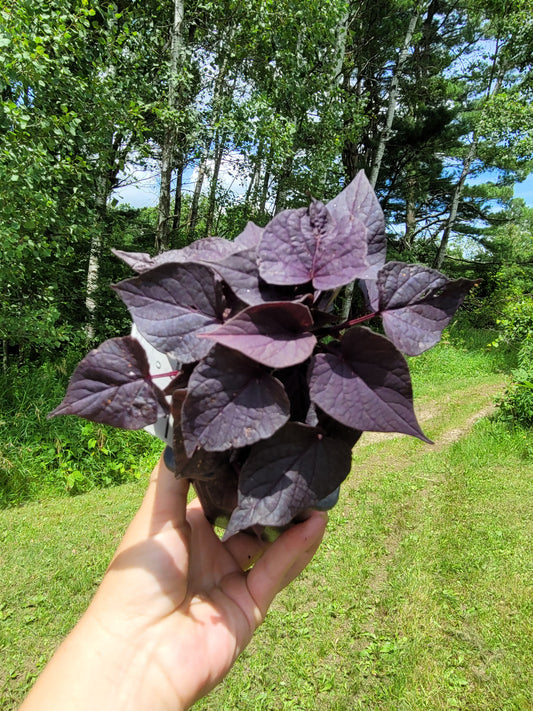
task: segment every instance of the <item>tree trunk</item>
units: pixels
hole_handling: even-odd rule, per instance
[[[253,167],[248,186],[245,195],[244,202],[246,210],[249,212],[249,208],[255,208],[257,203],[259,188],[260,174],[264,149],[264,141],[260,140],[258,147],[257,152],[253,159]]]
[[[168,127],[165,131],[161,157],[160,185],[158,209],[157,222],[155,237],[155,247],[157,254],[169,248],[170,222],[171,184],[173,169],[174,139],[175,135],[173,128]]]
[[[400,53],[393,74],[390,87],[385,125],[381,133],[374,160],[372,164],[369,180],[373,188],[376,185],[385,151],[386,145],[391,136],[391,131],[397,104],[399,89],[400,76],[408,56],[409,49],[414,32],[420,16],[420,10],[416,8],[411,16],[408,27]]]
[[[190,242],[193,240],[195,230],[198,219],[198,211],[200,198],[207,165],[210,145],[208,144],[206,147],[198,168],[198,173],[193,194],[187,226],[187,241]]]
[[[103,227],[106,221],[107,205],[109,190],[107,177],[104,172],[100,177],[97,186],[96,207],[99,218],[96,229],[91,238],[89,261],[87,272],[86,291],[86,296],[85,303],[88,315],[88,319],[86,329],[86,336],[89,341],[93,340],[95,336],[95,330],[94,326],[96,313],[96,294],[98,286],[98,280],[103,241]]]
[[[289,153],[284,160],[283,167],[278,179],[278,184],[274,208],[274,214],[276,214],[286,207],[288,191],[288,182],[292,173],[293,165],[293,155]]]
[[[406,208],[405,209],[405,232],[402,241],[402,245],[403,249],[410,250],[413,245],[413,240],[416,229],[416,216],[417,218],[415,191],[417,183],[415,174],[411,173],[407,178]]]
[[[440,270],[445,259],[447,247],[451,233],[457,217],[460,200],[466,180],[470,171],[470,168],[476,154],[477,144],[477,138],[474,134],[474,136],[467,155],[464,161],[462,171],[458,182],[455,187],[450,206],[450,211],[433,264],[434,268]]]
[[[441,270],[444,261],[450,236],[457,218],[458,210],[465,183],[470,171],[471,166],[476,157],[478,138],[474,130],[472,141],[463,163],[463,167],[458,182],[455,187],[450,205],[450,212],[444,228],[440,243],[433,264],[434,268]],[[485,99],[485,102],[499,93],[505,71],[505,67],[500,67],[500,72],[493,85],[492,84],[496,70],[499,47],[497,43],[493,66]]]
[[[8,343],[7,339],[2,339],[2,371],[4,374],[7,372],[8,366]]]
[[[265,168],[265,172],[263,177],[261,193],[259,202],[258,207],[258,211],[260,215],[266,214],[266,203],[268,199],[268,193],[271,174],[272,163],[273,159],[273,147],[271,146],[266,162]]]
[[[171,202],[171,183],[173,168],[174,151],[176,139],[176,128],[172,116],[165,129],[161,157],[161,179],[158,210],[158,217],[155,238],[155,246],[157,253],[168,249],[171,224],[170,206]],[[178,81],[178,68],[182,53],[182,43],[181,30],[184,14],[184,0],[174,0],[174,15],[171,33],[171,42],[169,64],[169,82],[168,105],[171,112],[177,107]]]
[[[96,229],[91,238],[89,261],[87,272],[85,304],[88,316],[86,330],[87,339],[91,341],[94,337],[94,324],[96,312],[96,303],[95,298],[98,285],[99,269],[103,243],[103,236],[106,229],[107,217],[107,203],[112,190],[116,185],[120,167],[125,162],[130,144],[127,140],[124,144],[123,134],[117,133],[109,135],[109,145],[107,150],[103,150],[100,156],[100,164],[95,186],[95,206],[98,217]]]
[[[399,85],[401,73],[408,57],[409,48],[421,13],[419,8],[413,10],[404,39],[392,77],[389,93],[385,125],[381,133],[372,164],[369,181],[373,188],[376,186],[386,146],[391,136],[391,131],[397,104]],[[343,320],[349,319],[353,297],[355,282],[351,282],[344,289],[341,312]],[[346,156],[347,160],[352,156]]]
[[[185,161],[183,152],[180,152],[178,156],[177,167],[176,182],[174,200],[173,218],[172,225],[172,230],[174,237],[173,242],[179,242],[179,233],[181,222],[182,200],[183,175],[184,171]]]
[[[208,237],[211,231],[214,219],[214,215],[216,206],[216,192],[222,159],[224,152],[225,138],[224,136],[220,137],[217,135],[215,139],[214,158],[214,163],[210,186],[208,208],[205,230],[205,236]]]

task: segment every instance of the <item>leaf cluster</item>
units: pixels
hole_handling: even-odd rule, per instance
[[[217,511],[231,516],[225,535],[264,526],[285,526],[309,507],[315,507],[338,488],[351,469],[351,451],[362,431],[401,432],[428,441],[415,418],[409,368],[404,355],[414,356],[433,346],[474,282],[467,279],[448,280],[443,274],[423,266],[387,261],[384,214],[363,171],[335,198],[325,205],[314,199],[308,207],[279,212],[263,229],[250,222],[234,241],[211,237],[152,257],[145,253],[114,252],[139,274],[113,286],[129,310],[139,333],[157,350],[180,362],[181,370],[163,393],[150,375],[148,359],[140,343],[130,336],[108,340],[82,360],[73,374],[65,398],[52,414],[76,414],[91,420],[134,430],[153,423],[170,410],[165,396],[171,396],[174,425],[174,450],[177,474],[192,479]],[[332,304],[338,289],[358,279],[366,306],[363,314],[344,323],[336,316]],[[381,317],[385,336],[360,324]]]

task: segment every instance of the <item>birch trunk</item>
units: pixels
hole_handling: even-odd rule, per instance
[[[214,163],[209,194],[208,210],[205,229],[205,236],[208,237],[213,225],[216,202],[216,191],[221,164],[224,152],[225,139],[223,135],[220,139],[217,135],[215,140],[214,157]]]
[[[107,207],[107,202],[109,190],[107,176],[102,174],[97,185],[96,207],[99,218],[99,222],[96,226],[96,231],[91,238],[89,261],[87,272],[86,291],[86,295],[85,304],[88,316],[86,331],[86,336],[89,341],[93,340],[95,336],[96,294],[98,286],[98,280],[103,241],[102,228],[105,223]]]
[[[390,139],[392,126],[397,105],[401,73],[406,62],[413,35],[419,20],[421,12],[418,6],[411,16],[405,36],[391,80],[384,128],[381,132],[371,169],[369,181],[374,189],[376,185],[387,143]],[[343,320],[349,319],[353,297],[355,282],[351,282],[344,289],[341,311]]]
[[[171,229],[171,217],[170,213],[171,195],[171,186],[176,138],[176,127],[172,118],[165,129],[161,158],[161,180],[158,209],[158,217],[155,238],[155,246],[157,253],[169,248],[169,237]],[[169,82],[168,105],[171,112],[177,108],[178,82],[178,73],[179,63],[182,56],[183,47],[181,31],[184,15],[184,0],[174,0],[174,14],[171,32],[171,41],[169,65]]]
[[[406,62],[413,35],[420,17],[420,9],[416,9],[411,16],[408,27],[400,53],[392,76],[389,94],[385,124],[380,136],[369,179],[373,188],[376,185],[387,143],[390,139],[392,126],[396,110],[399,91],[399,85],[401,73]]]
[[[263,178],[260,198],[258,206],[258,211],[260,215],[266,214],[266,203],[268,199],[268,193],[271,174],[272,165],[274,148],[271,146],[266,162],[265,168],[265,172]]]
[[[210,148],[210,143],[206,147],[198,168],[198,173],[191,203],[191,207],[188,218],[187,229],[187,241],[191,242],[193,239],[198,217],[199,202],[207,166],[207,162]]]

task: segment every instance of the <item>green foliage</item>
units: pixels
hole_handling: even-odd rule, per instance
[[[505,345],[514,348],[518,350],[518,357],[520,360],[520,352],[522,348],[528,348],[528,344],[533,343],[533,297],[525,294],[510,294],[505,305],[502,316],[496,321],[501,330],[498,338],[494,341],[493,346],[500,346]]]
[[[511,348],[516,359],[517,368],[512,371],[512,379],[511,383],[498,403],[497,418],[507,421],[515,422],[528,427],[533,427],[533,297],[526,295],[519,295],[513,299],[509,299],[502,318],[498,320],[501,331],[497,339],[491,345],[496,348]]]
[[[127,432],[82,421],[77,418],[61,418],[47,420],[46,415],[61,400],[66,384],[67,376],[78,356],[74,353],[67,359],[63,359],[55,364],[48,362],[39,367],[31,366],[13,367],[0,378],[0,489],[0,508],[50,496],[78,494],[96,487],[108,487],[137,478],[154,464],[162,449],[160,441],[144,432]]]

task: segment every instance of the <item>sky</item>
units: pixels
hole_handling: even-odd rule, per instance
[[[133,207],[152,207],[158,205],[159,189],[159,182],[158,165],[152,167],[140,169],[131,168],[128,174],[121,178],[129,184],[115,190],[114,195],[119,203],[128,204]],[[236,162],[244,160],[238,153],[233,154],[229,153],[222,162],[219,177],[220,188],[231,189],[236,195],[244,195],[245,188],[234,175]],[[183,191],[193,192],[197,168],[184,170],[183,183]],[[208,183],[207,179],[204,183],[204,191]]]
[[[159,183],[157,170],[132,170],[128,179],[131,184],[117,189],[114,195],[120,204],[128,204],[135,208],[156,206],[158,202]],[[514,196],[524,199],[528,207],[533,207],[533,172],[524,182],[515,184]],[[230,186],[238,193],[238,186],[229,172],[222,166],[220,182],[226,187]],[[189,189],[192,193],[194,175],[190,172],[184,176],[184,189]],[[483,176],[484,180],[491,179],[487,176]]]

